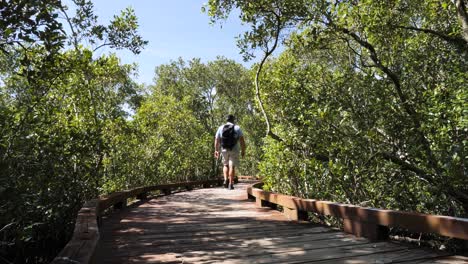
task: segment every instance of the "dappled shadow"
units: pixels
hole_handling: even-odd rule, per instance
[[[350,257],[361,258],[375,261],[383,258],[395,260],[404,255],[405,247],[395,244],[381,242],[372,243],[364,239],[359,239],[315,224],[288,221],[281,213],[267,208],[256,208],[254,203],[247,200],[245,184],[238,184],[234,191],[218,188],[197,190],[159,197],[145,202],[132,205],[114,214],[104,221],[101,231],[101,237],[94,263],[265,263],[285,263],[319,261],[331,261],[331,263],[347,263]]]

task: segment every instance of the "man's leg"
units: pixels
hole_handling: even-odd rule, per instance
[[[229,183],[233,185],[234,183],[235,170],[235,166],[230,166],[229,169]]]
[[[224,187],[226,188],[228,187],[228,183],[229,171],[230,171],[229,169],[229,165],[224,165],[223,168],[224,183]]]
[[[224,182],[223,184],[225,188],[228,188],[229,180],[229,154],[226,149],[222,149],[221,153],[223,162],[223,170]]]
[[[232,164],[229,168],[229,186],[228,188],[232,190],[233,188],[234,190],[234,182],[235,170],[235,166],[233,165]]]

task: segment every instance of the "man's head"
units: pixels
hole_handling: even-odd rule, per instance
[[[236,122],[235,121],[235,116],[231,114],[227,115],[226,121],[232,123]]]

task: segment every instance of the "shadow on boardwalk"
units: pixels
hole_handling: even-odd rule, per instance
[[[231,191],[222,188],[202,189],[165,196],[132,205],[104,220],[101,232],[101,237],[94,263],[306,263],[310,262],[325,263],[455,263],[464,263],[464,261],[444,260],[439,253],[411,248],[405,245],[387,242],[372,243],[364,239],[359,239],[325,227],[307,223],[290,222],[281,213],[265,208],[256,208],[254,203],[246,200],[246,184],[238,184],[235,190]]]

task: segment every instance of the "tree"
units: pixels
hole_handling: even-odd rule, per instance
[[[277,140],[282,140],[270,129],[272,127],[269,116],[264,106],[260,91],[260,75],[264,65],[268,58],[273,54],[282,38],[283,32],[293,26],[295,21],[299,14],[296,13],[305,1],[213,1],[209,1],[208,6],[208,13],[211,17],[213,22],[222,19],[226,19],[233,8],[236,7],[240,8],[242,13],[240,17],[242,21],[251,25],[252,30],[244,33],[243,37],[239,39],[238,45],[246,61],[254,57],[253,51],[258,48],[262,50],[263,56],[257,67],[255,75],[255,97],[265,120],[266,128],[266,135],[274,138]]]
[[[419,197],[406,193],[407,197],[413,196],[410,208],[419,203],[421,210],[439,210],[444,201],[458,206],[444,206],[443,213],[462,215],[468,211],[465,169],[465,164],[462,159],[466,143],[460,139],[466,136],[466,126],[460,106],[460,99],[465,100],[467,95],[460,86],[467,81],[467,46],[463,38],[465,1],[400,1],[396,2],[368,1],[261,1],[254,4],[249,1],[213,1],[209,2],[209,13],[215,20],[225,18],[235,6],[241,10],[240,18],[253,27],[245,34],[240,43],[247,43],[251,48],[262,47],[270,40],[284,39],[291,51],[286,51],[285,56],[269,64],[268,74],[263,80],[266,84],[262,94],[271,106],[265,109],[281,111],[271,115],[280,139],[279,147],[291,151],[298,159],[303,154],[306,161],[309,156],[322,163],[320,171],[325,171],[330,180],[343,183],[343,179],[359,179],[353,185],[358,185],[372,175],[363,176],[361,172],[367,170],[378,173],[383,166],[388,169],[386,178],[392,176],[400,184],[408,184],[418,192]],[[350,199],[357,202],[367,199],[372,194],[362,194],[358,200],[349,191],[352,185],[342,188],[343,194],[335,197],[340,200]],[[316,135],[317,139],[303,138],[302,134],[312,130],[324,131]],[[303,141],[312,143],[313,152],[306,152],[302,146]],[[294,189],[302,182],[294,180],[283,184]],[[433,204],[424,203],[424,193],[429,193]],[[264,169],[274,165],[273,161],[264,163]],[[281,66],[286,63],[294,70],[290,71]],[[381,180],[379,188],[386,188],[386,182]],[[309,106],[313,109],[313,115],[307,115]],[[366,125],[357,119],[371,120]],[[396,191],[389,194],[395,199],[398,195]],[[335,185],[326,190],[332,194]],[[373,148],[368,152],[362,144]],[[288,171],[282,171],[282,177],[286,177]],[[282,130],[293,134],[281,135]],[[340,96],[353,102],[339,100]],[[306,185],[313,179],[306,177]],[[297,111],[287,111],[296,106]],[[442,197],[437,194],[438,190],[442,192]]]
[[[2,235],[0,250],[2,257],[16,263],[46,262],[57,253],[71,235],[76,214],[84,201],[100,193],[103,178],[106,173],[105,162],[111,152],[105,130],[124,119],[126,115],[121,106],[136,95],[137,86],[130,78],[135,69],[134,65],[122,65],[114,55],[93,57],[94,47],[83,48],[84,39],[99,48],[98,41],[108,39],[109,46],[117,48],[128,48],[137,53],[145,44],[137,34],[136,18],[131,10],[126,10],[121,16],[115,17],[110,26],[97,25],[92,9],[92,3],[88,1],[74,1],[76,14],[72,17],[60,1],[3,1],[0,10],[3,19],[0,25],[2,36],[0,43],[1,50],[0,117],[0,125],[2,133],[0,140],[0,198],[2,206],[0,210],[0,228]],[[68,24],[68,30],[59,22],[63,17]]]
[[[252,131],[247,131],[246,137],[252,147],[252,154],[257,153],[253,150],[258,150],[260,143],[255,135],[257,134],[256,125],[258,117],[254,109],[252,99],[251,79],[247,70],[241,65],[223,57],[219,57],[215,60],[203,64],[199,59],[193,59],[187,62],[180,59],[169,64],[156,67],[155,84],[153,88],[153,95],[162,94],[174,97],[183,104],[186,104],[198,121],[202,124],[204,129],[210,136],[209,140],[205,143],[212,149],[208,153],[214,153],[213,138],[218,126],[224,122],[226,114],[231,113],[237,116],[240,124],[245,127],[251,127]],[[217,174],[217,164],[209,154],[208,158],[212,161],[212,173]],[[252,168],[255,161],[255,155],[251,155],[252,160],[243,164],[247,167]]]

